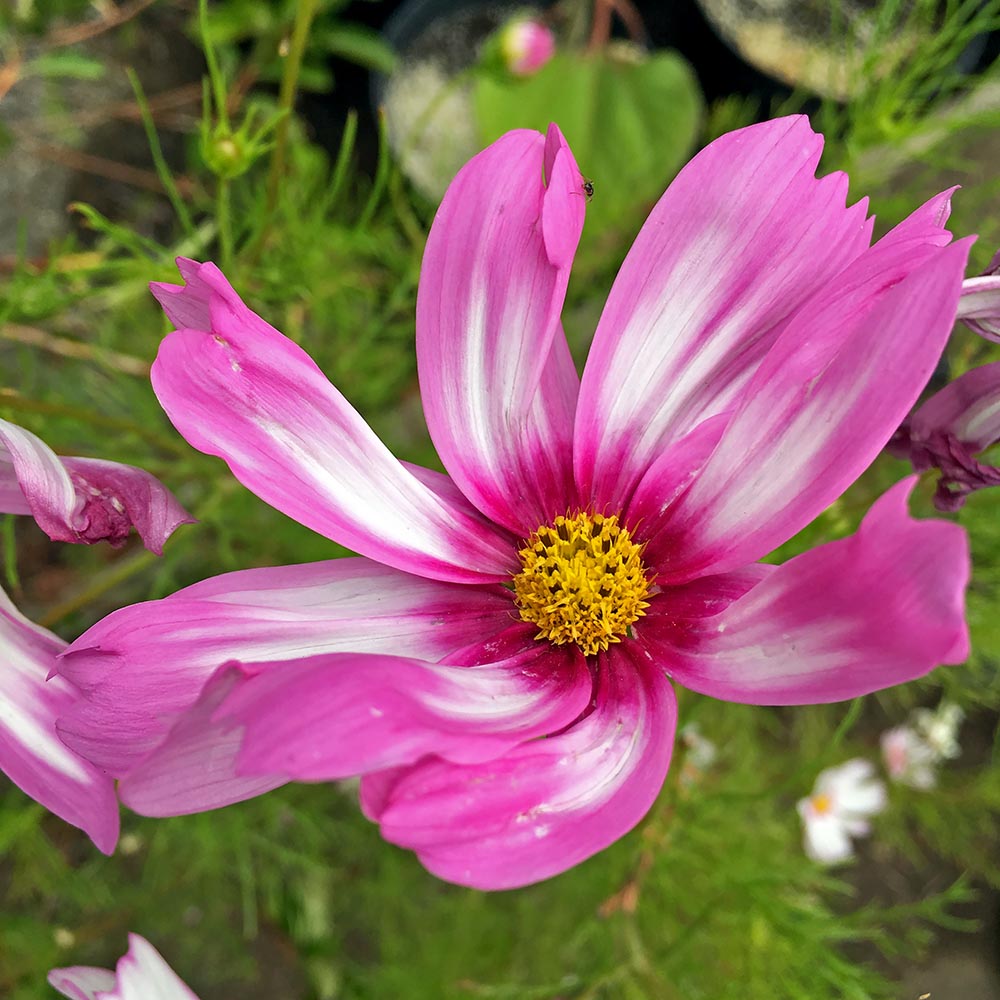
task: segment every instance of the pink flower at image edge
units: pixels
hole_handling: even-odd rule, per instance
[[[181,524],[194,522],[170,491],[152,475],[135,467],[100,459],[58,456],[37,436],[8,421],[0,420],[0,512],[31,515],[53,541],[89,544],[105,540],[116,547],[123,545],[132,527],[136,528],[145,546],[160,555],[165,541]]]
[[[585,210],[579,171],[559,130],[510,132],[469,162],[451,184],[428,238],[417,301],[417,357],[425,418],[447,476],[397,461],[304,351],[247,308],[215,265],[178,261],[185,284],[152,286],[177,329],[164,340],[152,373],[155,392],[176,427],[195,448],[224,458],[243,485],[289,516],[361,554],[355,559],[230,574],[110,615],[69,647],[59,670],[86,694],[58,723],[64,741],[119,778],[122,801],[146,815],[169,815],[225,805],[291,780],[326,781],[360,774],[362,807],[389,841],[414,850],[427,868],[444,879],[489,890],[524,885],[564,871],[620,838],[645,815],[667,775],[677,722],[672,682],[724,700],[776,705],[837,701],[907,681],[968,655],[963,596],[970,569],[966,537],[956,524],[908,517],[909,479],[876,500],[857,533],[773,566],[757,562],[832,504],[875,458],[928,382],[954,321],[970,241],[950,242],[947,192],[931,200],[873,246],[865,202],[845,208],[846,176],[814,177],[823,142],[800,116],[723,135],[686,165],[649,216],[613,285],[581,380],[561,329],[560,312]]]
[[[962,508],[968,495],[980,489],[1000,485],[1000,467],[985,463],[974,457],[1000,440],[1000,361],[970,369],[926,400],[901,426],[890,442],[889,449],[896,456],[910,461],[918,474],[936,468],[941,472],[933,502],[940,511],[954,511]]]
[[[113,779],[62,744],[56,732],[56,718],[73,707],[80,694],[64,677],[52,676],[66,642],[24,617],[0,589],[0,770],[19,788],[57,816],[85,831],[103,853],[112,853],[118,836],[119,819]],[[0,418],[0,513],[29,514],[53,541],[88,544],[106,540],[114,547],[122,546],[134,525],[146,547],[159,555],[166,540],[180,524],[193,521],[169,490],[152,475],[135,467],[100,459],[58,456],[39,437],[17,425]]]
[[[56,670],[58,657],[68,643],[23,616],[0,589],[0,728],[0,770],[21,790],[63,820],[84,830],[104,854],[113,853],[119,830],[119,811],[112,778],[64,745],[56,733],[56,718],[76,705],[80,693],[61,676],[48,676]]]

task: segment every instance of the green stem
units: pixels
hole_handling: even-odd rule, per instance
[[[391,160],[389,152],[385,114],[381,110],[378,117],[379,133],[379,157],[371,191],[354,227],[356,231],[364,230],[369,224],[386,189],[391,169]]]
[[[216,199],[216,212],[219,235],[221,257],[223,270],[228,272],[232,264],[233,252],[233,238],[231,216],[230,182],[225,178],[219,178],[217,186]]]
[[[59,416],[67,416],[94,426],[132,433],[154,444],[160,448],[188,458],[191,454],[190,449],[183,442],[167,438],[159,434],[131,421],[95,413],[69,405],[35,400],[20,396],[15,390],[0,388],[0,407],[9,407],[15,411],[30,412]]]
[[[586,44],[593,16],[593,0],[565,0],[558,6],[558,12],[565,20],[565,35],[567,50],[581,50]]]
[[[277,127],[268,180],[267,193],[268,216],[272,215],[276,207],[281,180],[285,170],[292,110],[294,105],[303,58],[311,24],[319,6],[319,0],[300,0],[297,6],[293,31],[282,77],[279,98],[279,106],[285,113]]]
[[[86,586],[75,594],[52,607],[38,619],[38,623],[47,629],[82,608],[92,603],[103,594],[156,562],[158,557],[149,551],[142,550],[136,554],[116,562],[105,570],[92,576]]]
[[[9,514],[3,517],[0,533],[3,543],[3,556],[4,574],[8,588],[13,591],[18,591],[20,587],[20,581],[17,566],[17,553],[15,531],[15,516]]]
[[[224,77],[219,66],[215,50],[209,38],[207,0],[199,0],[199,27],[210,80],[217,113],[220,123],[227,133],[229,130],[228,105],[228,97]]]
[[[332,172],[327,199],[328,206],[332,207],[338,199],[346,182],[356,140],[358,119],[356,111],[350,110],[347,116],[336,161]]]
[[[171,171],[163,154],[152,115],[141,84],[133,68],[127,68],[126,73],[134,91],[157,174],[184,230],[188,234],[193,231],[193,221],[185,203],[175,182]]]

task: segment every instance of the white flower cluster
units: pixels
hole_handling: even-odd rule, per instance
[[[850,859],[854,852],[851,838],[866,836],[870,831],[869,818],[883,811],[888,801],[884,783],[877,777],[874,765],[865,759],[856,758],[836,767],[826,769],[818,775],[811,795],[799,801],[796,807],[803,821],[805,850],[809,857],[823,864],[836,864]],[[913,712],[908,723],[889,730],[882,735],[881,744],[885,768],[890,780],[918,789],[931,789],[936,783],[938,766],[945,760],[957,757],[961,750],[956,735],[965,713],[956,705],[943,701],[936,710],[920,709]]]

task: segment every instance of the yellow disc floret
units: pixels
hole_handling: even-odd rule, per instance
[[[569,517],[558,516],[553,524],[539,527],[519,552],[523,570],[513,578],[515,601],[522,619],[536,624],[540,630],[536,637],[558,644],[576,643],[587,657],[621,640],[648,605],[649,583],[642,561],[642,546],[633,541],[628,530],[619,524],[617,516],[579,513]]]

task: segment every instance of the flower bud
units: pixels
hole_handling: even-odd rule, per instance
[[[210,170],[219,177],[227,180],[240,176],[251,166],[255,158],[247,147],[241,135],[220,127],[216,129],[207,141],[203,141],[202,151],[203,157]]]
[[[517,76],[531,76],[539,70],[551,59],[555,52],[555,39],[551,30],[538,20],[530,17],[517,17],[508,23],[500,33],[500,51],[503,62],[508,71]]]

